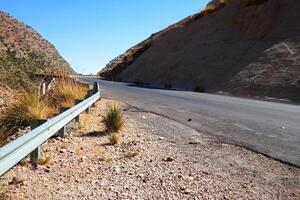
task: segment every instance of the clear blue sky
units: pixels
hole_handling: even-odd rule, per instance
[[[97,72],[111,60],[132,46],[140,42],[148,37],[152,34],[185,17],[195,13],[203,8],[207,4],[208,0],[0,0],[0,10],[7,12],[13,16],[37,30],[43,37],[52,43],[77,72],[82,73],[93,73]]]

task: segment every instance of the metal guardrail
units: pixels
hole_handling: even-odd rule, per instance
[[[83,75],[77,74],[79,75],[69,75],[70,78],[99,78],[99,79],[103,78],[103,77],[96,75]]]
[[[54,135],[75,118],[81,113],[88,109],[90,107],[100,98],[100,91],[99,86],[97,83],[94,88],[94,94],[85,100],[57,116],[48,120],[48,121],[22,136],[18,138],[10,143],[0,148],[0,177],[13,167],[19,162],[38,148],[47,140]]]

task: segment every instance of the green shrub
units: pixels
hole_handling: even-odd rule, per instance
[[[102,116],[102,120],[101,122],[105,125],[106,129],[107,132],[112,133],[120,131],[124,124],[123,115],[123,114],[120,108],[114,105],[115,106],[110,107],[108,111]]]

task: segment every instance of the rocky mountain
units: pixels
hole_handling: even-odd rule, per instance
[[[0,11],[0,67],[1,71],[0,76],[0,85],[14,89],[23,89],[31,86],[34,80],[33,73],[58,73],[56,72],[74,73],[74,71],[64,59],[60,55],[53,45],[46,40],[32,28],[17,20],[8,14]]]
[[[211,92],[226,92],[236,95],[253,97],[257,96],[266,97],[287,98],[300,103],[300,1],[296,0],[215,0],[210,3],[205,10],[178,23],[156,34],[125,53],[102,70],[100,74],[108,79],[121,80],[127,82],[133,82],[192,90]]]

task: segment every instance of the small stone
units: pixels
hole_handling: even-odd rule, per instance
[[[58,152],[61,153],[65,153],[67,151],[64,149],[62,149]]]
[[[183,191],[184,192],[182,193],[187,195],[192,193],[192,190],[186,189]]]
[[[12,182],[11,180],[10,184],[22,184],[29,179],[28,178],[26,175],[18,175],[20,176],[13,177]]]
[[[115,167],[115,170],[116,174],[120,174],[121,170],[119,167]]]
[[[177,177],[181,179],[183,178],[183,175],[181,174],[180,173]]]
[[[80,162],[85,162],[86,158],[85,156],[82,156],[79,161]]]
[[[193,120],[190,118],[189,117],[188,122],[191,122]]]
[[[164,140],[164,137],[159,137],[159,140]]]
[[[142,119],[146,119],[146,117],[144,116],[142,116]]]
[[[185,187],[181,186],[178,188],[182,191],[185,191],[187,189]]]
[[[200,144],[200,142],[196,141],[192,141],[190,142],[189,143],[189,144],[194,145]]]
[[[146,176],[142,173],[137,176],[140,178],[144,178]]]
[[[170,157],[168,157],[164,159],[164,161],[169,162],[175,161],[174,160],[174,158]]]
[[[21,183],[23,186],[27,186],[28,185],[28,181],[25,181]]]

